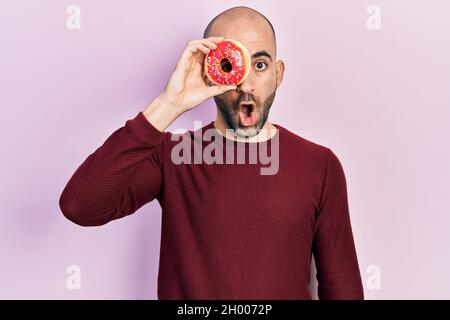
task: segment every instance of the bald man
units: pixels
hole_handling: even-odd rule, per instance
[[[162,209],[161,246],[158,279],[158,299],[313,299],[309,289],[312,255],[316,261],[319,299],[363,299],[363,290],[351,226],[344,171],[336,155],[328,148],[302,138],[280,125],[271,123],[268,118],[276,91],[283,81],[284,63],[276,57],[276,37],[272,24],[260,13],[248,7],[234,7],[217,15],[206,28],[203,39],[189,41],[163,91],[141,112],[116,131],[80,165],[68,182],[60,198],[60,209],[69,220],[82,226],[99,226],[133,213],[156,198]],[[221,41],[228,38],[238,40],[247,48],[252,58],[249,76],[239,85],[212,85],[205,76],[204,57]],[[163,131],[180,115],[196,106],[213,96],[217,107],[217,119],[196,130],[178,134]],[[251,104],[252,121],[243,121],[244,104]],[[276,170],[265,171],[269,152]],[[188,161],[193,154],[198,161]],[[260,150],[256,156],[251,150]]]

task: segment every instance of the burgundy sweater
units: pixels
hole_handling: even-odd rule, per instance
[[[179,134],[158,131],[141,112],[134,118],[127,121],[124,126],[118,129],[93,153],[80,165],[63,190],[59,203],[62,212],[71,221],[82,226],[98,226],[131,214],[155,198],[162,208],[162,225],[158,283],[158,299],[311,299],[309,286],[311,257],[313,253],[317,270],[319,299],[363,299],[363,290],[351,226],[344,171],[337,157],[330,149],[307,140],[289,131],[280,125],[274,124],[279,130],[267,143],[268,151],[272,150],[272,141],[278,138],[279,166],[276,174],[262,175],[260,169],[268,166],[259,160],[251,165],[247,157],[244,163],[223,164],[217,163],[174,163],[171,156],[172,148],[180,142],[172,140],[176,136],[193,137],[194,131]],[[221,136],[224,140],[234,144],[234,156],[240,146],[245,148],[247,156],[250,143],[233,141]],[[208,144],[221,142],[192,139],[192,151],[195,155],[194,144],[201,145],[202,151]],[[213,122],[194,132],[202,133],[207,129],[216,130]],[[225,153],[226,143],[221,143]]]

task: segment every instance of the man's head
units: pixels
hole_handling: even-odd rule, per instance
[[[245,81],[238,86],[236,90],[231,90],[214,97],[217,106],[226,124],[240,136],[254,136],[262,129],[267,120],[270,108],[274,100],[277,89],[282,82],[284,71],[284,61],[276,61],[276,36],[272,25],[268,19],[256,10],[240,6],[231,8],[219,14],[209,23],[204,32],[203,37],[220,36],[240,41],[248,50],[251,57],[250,72]],[[255,102],[254,110],[256,117],[255,123],[245,126],[240,119],[245,109],[239,104],[243,102]]]

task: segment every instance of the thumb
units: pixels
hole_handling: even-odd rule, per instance
[[[215,85],[217,86],[208,87],[210,88],[209,97],[215,96],[223,93],[230,90],[236,89],[238,87],[235,85]]]

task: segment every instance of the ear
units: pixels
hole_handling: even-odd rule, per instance
[[[285,71],[284,61],[282,60],[278,60],[276,63],[276,69],[277,85],[277,89],[278,89],[282,82],[284,77],[284,69]]]

